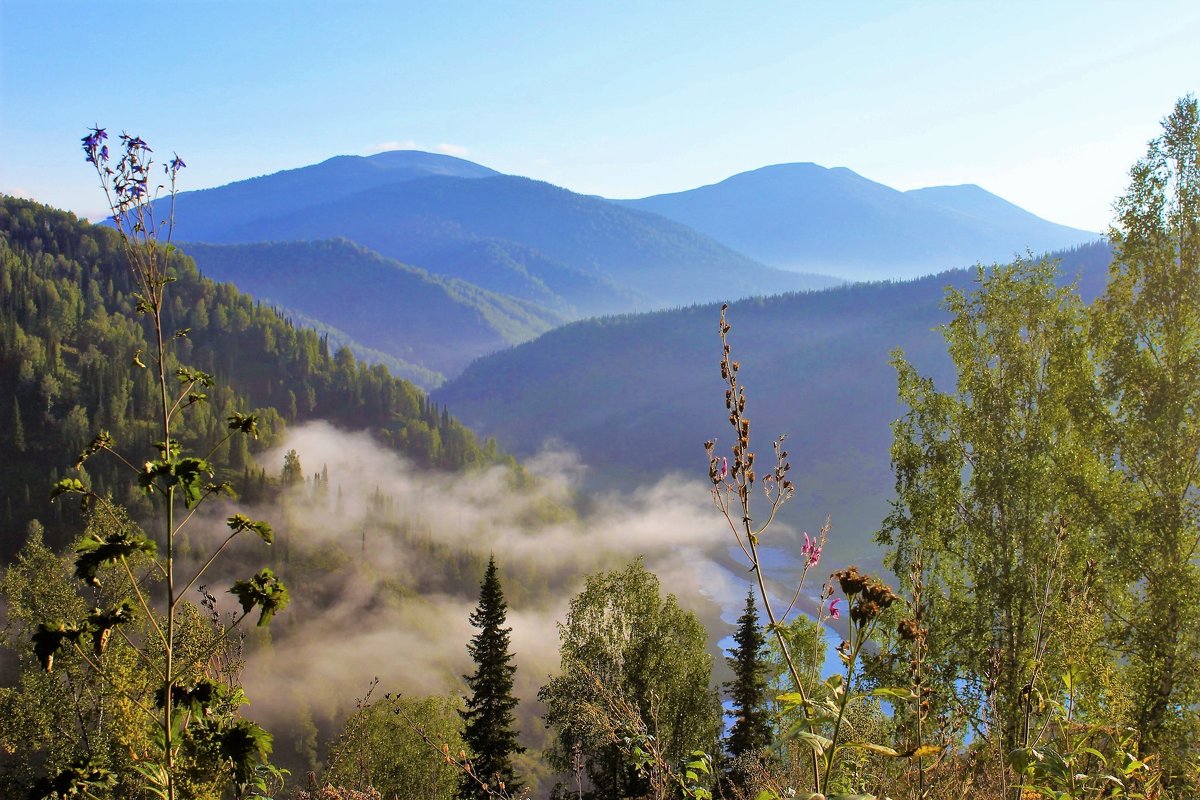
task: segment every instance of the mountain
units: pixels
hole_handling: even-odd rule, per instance
[[[768,268],[678,223],[529,179],[511,176],[469,177],[439,175],[379,183],[349,194],[310,192],[307,200],[324,199],[297,208],[298,203],[263,203],[231,215],[222,210],[219,222],[203,217],[207,208],[197,205],[198,197],[179,196],[177,240],[225,243],[347,238],[387,257],[425,267],[424,258],[438,263],[441,274],[471,275],[478,284],[519,297],[531,298],[529,280],[538,281],[567,305],[585,314],[686,304],[724,296],[744,296],[832,285],[836,280]]]
[[[769,166],[735,175],[721,182],[686,191],[617,202],[629,208],[652,212],[680,222],[762,262],[775,267],[835,275],[848,280],[872,280],[917,277],[976,262],[1008,261],[1016,254],[1049,252],[1097,240],[1100,235],[1048,222],[974,185],[934,187],[903,192],[870,180],[846,168],[826,168],[809,162]]]
[[[278,216],[331,201],[372,187],[437,175],[468,179],[499,175],[495,170],[456,157],[418,151],[390,151],[367,157],[341,155],[331,158],[317,164],[252,178],[214,188],[178,193],[175,202],[175,240],[223,242],[222,231],[262,216]],[[167,202],[160,202],[156,208],[161,220],[169,210]]]
[[[425,388],[459,372],[476,357],[532,338],[565,321],[565,316],[528,302],[492,293],[462,281],[444,278],[384,257],[344,239],[336,240],[228,245],[185,244],[181,246],[208,278],[233,284],[262,301],[284,308],[331,327],[351,338],[353,342],[436,374]]]
[[[81,530],[75,504],[49,503],[48,491],[98,431],[107,431],[135,463],[151,450],[154,432],[144,416],[156,400],[151,370],[137,368],[139,354],[151,353],[149,321],[136,311],[137,288],[115,231],[29,201],[0,195],[0,386],[7,388],[0,414],[0,560],[16,551],[29,518],[41,519],[59,545]],[[386,369],[357,362],[348,349],[330,351],[329,340],[297,325],[232,287],[201,277],[191,259],[177,253],[168,267],[172,276],[164,318],[168,332],[187,329],[174,346],[182,363],[217,376],[218,385],[206,391],[208,401],[192,406],[176,430],[187,448],[220,440],[231,412],[252,412],[259,416],[259,439],[253,444],[238,436],[208,456],[248,500],[266,477],[253,462],[253,455],[278,442],[287,424],[323,419],[342,429],[368,431],[379,443],[401,453],[420,467],[451,470],[506,461],[492,443],[483,443],[412,384],[391,376]],[[92,459],[86,466],[95,488],[138,511],[148,502],[140,492],[130,492],[129,476],[114,459]]]
[[[947,319],[941,305],[947,285],[968,289],[974,277],[973,270],[958,270],[907,282],[880,282],[733,302],[728,313],[734,358],[740,361],[754,443],[761,459],[769,458],[771,437],[787,433],[797,497],[783,517],[797,527],[815,531],[829,513],[835,529],[830,551],[849,559],[868,551],[871,535],[885,514],[894,482],[889,461],[890,423],[904,412],[896,398],[896,378],[888,358],[895,347],[942,387],[952,386],[953,374],[942,336],[933,329]],[[556,329],[527,344],[481,359],[433,394],[436,401],[449,403],[467,424],[520,454],[533,453],[550,441],[576,450],[597,482],[627,489],[675,470],[691,480],[707,476],[702,443],[712,437],[725,452],[731,437],[723,405],[724,385],[719,372],[718,306],[714,304],[667,311],[582,321]],[[1102,289],[1111,252],[1103,244],[1094,244],[1061,253],[1063,275],[1079,279],[1082,294],[1089,299]]]

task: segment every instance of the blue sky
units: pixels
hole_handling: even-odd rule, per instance
[[[506,172],[538,178],[584,193],[629,198],[690,188],[768,164],[799,161],[846,167],[899,189],[973,182],[1053,221],[1101,231],[1135,161],[1178,96],[1200,90],[1200,2],[1135,2],[908,2],[816,0],[725,2],[536,2],[477,0],[473,2],[135,1],[0,0],[0,189],[95,217],[102,209],[101,196],[78,147],[91,123],[139,134],[161,153],[176,151],[189,163],[182,188],[200,188],[317,162],[338,154],[367,154],[396,147],[446,151]]]

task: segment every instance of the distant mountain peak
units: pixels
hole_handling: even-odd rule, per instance
[[[973,184],[900,191],[843,167],[827,168],[809,161],[766,166],[731,176],[720,182],[686,191],[616,202],[678,221],[768,265],[786,269],[830,274],[850,280],[911,278],[977,262],[1005,261],[1016,253],[1055,250],[1096,240],[1099,235],[1051,223]]]
[[[407,150],[389,150],[366,156],[353,157],[363,159],[373,165],[389,169],[424,169],[433,174],[452,174],[459,177],[480,177],[502,175],[498,171],[462,158],[441,153],[409,149]]]

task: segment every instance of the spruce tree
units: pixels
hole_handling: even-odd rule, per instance
[[[471,624],[480,631],[466,647],[477,667],[473,675],[464,676],[471,693],[466,699],[466,710],[460,712],[465,724],[464,739],[470,753],[475,777],[463,775],[458,796],[463,800],[483,799],[489,796],[479,782],[486,783],[493,791],[502,783],[506,794],[515,796],[520,788],[513,770],[512,757],[525,749],[518,745],[513,711],[518,701],[512,695],[514,666],[510,664],[512,656],[509,650],[511,628],[504,627],[507,609],[493,556],[490,560],[481,587],[479,603],[470,617]]]
[[[734,680],[725,684],[736,718],[725,743],[726,750],[731,759],[756,756],[771,744],[771,730],[767,702],[768,685],[765,666],[766,644],[756,608],[754,590],[748,592],[744,613],[738,620],[738,628],[734,637],[735,645],[726,660],[734,674]],[[745,771],[735,768],[730,776],[737,784],[745,778]]]

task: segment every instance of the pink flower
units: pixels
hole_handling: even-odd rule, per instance
[[[809,534],[805,531],[804,536],[805,542],[801,549],[801,553],[805,558],[805,570],[816,566],[820,558],[822,549],[818,541],[814,539],[810,539]]]
[[[835,598],[830,602],[829,609],[829,619],[840,619],[840,612],[837,606],[840,601],[840,598]]]
[[[728,461],[727,457],[721,457],[721,465],[719,475],[720,479],[723,480],[727,477],[729,471],[728,466]]]

